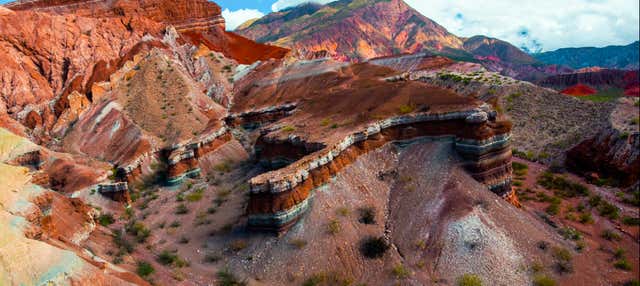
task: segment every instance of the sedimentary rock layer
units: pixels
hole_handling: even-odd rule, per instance
[[[233,138],[227,127],[223,127],[216,131],[193,142],[177,147],[171,151],[168,160],[168,183],[171,185],[176,185],[181,183],[185,177],[195,177],[199,176],[201,171],[198,163],[198,159],[215,150]]]
[[[494,111],[489,114],[483,109],[470,109],[470,110],[437,114],[423,113],[392,118],[371,124],[364,130],[351,134],[335,145],[313,153],[282,169],[260,175],[250,181],[251,188],[249,204],[247,210],[250,228],[280,232],[294,224],[309,206],[312,190],[324,184],[339,171],[356,160],[360,155],[380,147],[391,141],[407,140],[427,136],[448,136],[455,141],[456,150],[467,160],[466,168],[476,179],[501,196],[506,197],[511,195],[511,152],[509,145],[511,124],[504,122],[496,122]]]

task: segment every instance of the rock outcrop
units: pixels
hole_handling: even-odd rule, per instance
[[[351,134],[337,144],[306,156],[299,162],[276,172],[266,173],[250,180],[251,194],[247,211],[249,216],[249,226],[254,229],[282,232],[292,226],[309,207],[313,190],[326,183],[342,169],[353,162],[361,155],[392,141],[409,140],[427,136],[448,136],[455,141],[455,148],[467,162],[465,167],[475,179],[485,184],[490,190],[503,197],[511,196],[511,174],[510,125],[504,122],[495,122],[495,113],[489,118],[488,110],[476,109],[472,110],[438,114],[425,113],[392,118],[371,124],[362,131]]]
[[[199,176],[201,172],[198,161],[202,157],[216,150],[226,143],[233,139],[233,137],[228,129],[224,126],[204,136],[198,137],[183,145],[176,146],[171,150],[167,160],[168,164],[168,184],[175,185],[181,184],[185,177],[194,178]]]

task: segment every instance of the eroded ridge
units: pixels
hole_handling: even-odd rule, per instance
[[[168,184],[173,185],[177,185],[182,183],[185,177],[195,178],[199,176],[201,172],[198,162],[199,158],[217,149],[224,144],[232,139],[232,135],[226,126],[222,126],[221,128],[207,135],[192,141],[186,144],[174,147],[168,157]]]
[[[454,143],[455,149],[465,160],[465,167],[475,179],[486,185],[490,190],[505,198],[512,196],[511,183],[511,159],[510,140],[511,123],[503,121],[496,121],[496,112],[485,105],[477,108],[454,112],[438,113],[420,113],[395,117],[373,123],[362,130],[349,135],[336,144],[308,155],[288,166],[278,170],[262,174],[250,180],[250,198],[247,210],[249,229],[282,232],[292,226],[310,206],[310,200],[314,189],[328,182],[331,177],[356,160],[359,156],[393,141],[399,141],[430,136],[449,136]]]

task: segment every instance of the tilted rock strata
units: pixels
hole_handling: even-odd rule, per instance
[[[245,128],[252,128],[256,127],[261,124],[269,122],[274,122],[284,117],[290,116],[294,112],[297,105],[295,104],[287,104],[279,106],[274,106],[258,110],[229,115],[225,120],[228,125],[236,127],[237,126],[241,126]]]
[[[247,210],[249,217],[249,228],[280,232],[287,229],[296,222],[309,206],[312,190],[324,184],[339,171],[356,160],[361,155],[377,148],[391,141],[406,140],[426,136],[449,136],[455,141],[456,149],[468,160],[467,167],[474,177],[499,195],[506,197],[511,196],[511,151],[509,147],[510,133],[510,124],[502,122],[495,122],[495,118],[479,108],[465,111],[436,114],[423,113],[392,118],[369,125],[366,129],[348,136],[331,148],[326,148],[305,157],[299,163],[253,178],[250,182],[251,187],[249,204]]]
[[[7,7],[13,10],[28,10],[55,13],[71,13],[86,17],[95,17],[99,18],[110,17],[130,17],[141,16],[146,17],[154,21],[173,25],[179,30],[206,29],[215,26],[219,26],[224,27],[225,22],[221,15],[221,8],[216,4],[212,2],[204,0],[177,1],[165,0],[150,0],[136,1],[130,0],[108,1],[64,0],[41,0],[39,1],[18,1],[8,4]]]
[[[233,137],[227,128],[223,126],[222,128],[198,140],[176,148],[171,152],[168,158],[168,183],[172,185],[177,185],[181,183],[185,177],[195,178],[199,176],[201,171],[197,160],[209,153],[214,151],[226,143],[233,139]]]

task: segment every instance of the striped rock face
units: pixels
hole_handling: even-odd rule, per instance
[[[304,157],[305,163],[293,168],[285,167],[285,171],[267,173],[250,180],[251,191],[248,209],[249,225],[252,229],[279,232],[286,231],[309,209],[315,188],[323,185],[344,168],[354,162],[358,157],[393,141],[405,141],[423,137],[443,137],[454,142],[455,149],[465,160],[464,168],[478,181],[486,185],[488,189],[505,198],[512,196],[511,183],[511,171],[510,126],[507,122],[495,122],[495,113],[482,106],[481,108],[438,114],[424,113],[395,117],[373,123],[362,130],[349,135],[335,145],[314,152]],[[295,149],[304,149],[308,143],[298,141],[294,138],[288,142],[277,142],[265,143],[264,149],[271,150],[264,160],[280,161],[291,156],[293,162],[301,156]],[[272,150],[284,151],[279,154]],[[277,147],[283,144],[284,148]]]

